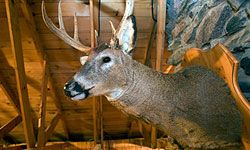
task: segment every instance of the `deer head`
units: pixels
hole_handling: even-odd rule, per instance
[[[42,1],[42,13],[43,19],[48,28],[56,35],[68,44],[76,49],[81,51],[88,55],[80,58],[82,66],[79,72],[75,74],[73,78],[65,84],[64,88],[65,94],[73,100],[77,100],[84,99],[90,96],[94,96],[112,94],[119,94],[123,88],[128,84],[126,70],[124,70],[124,65],[129,65],[129,63],[132,59],[130,55],[135,46],[136,32],[136,23],[135,18],[132,14],[134,5],[134,0],[126,0],[126,7],[124,15],[117,29],[115,29],[113,24],[110,20],[112,31],[112,37],[109,44],[105,43],[101,44],[94,48],[91,48],[82,44],[79,39],[78,32],[76,15],[74,15],[74,36],[73,38],[68,35],[65,30],[63,21],[62,17],[61,2],[60,0],[58,7],[58,12],[59,28],[56,27],[46,13],[44,1]]]

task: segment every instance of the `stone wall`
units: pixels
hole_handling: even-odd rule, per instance
[[[168,35],[169,50],[174,52],[168,61],[169,64],[175,65],[179,63],[182,56],[187,49],[191,47],[197,47],[206,50],[211,48],[219,42],[225,45],[236,57],[241,63],[241,67],[239,71],[239,83],[242,90],[249,99],[250,99],[250,37],[250,0],[168,0],[167,6],[168,10],[167,14],[167,18],[168,22],[166,28]]]

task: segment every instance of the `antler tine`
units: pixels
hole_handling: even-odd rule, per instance
[[[113,36],[116,32],[116,30],[114,26],[112,21],[111,20],[109,21],[112,31]]]
[[[60,0],[58,6],[58,17],[59,25],[60,29],[65,31],[66,33],[65,29],[62,16],[61,4],[61,0]]]
[[[119,40],[119,36],[125,32],[124,29],[125,27],[126,29],[126,20],[129,16],[133,14],[134,4],[134,0],[126,0],[126,6],[124,14],[122,19],[117,29],[115,35],[116,33],[116,35]]]
[[[79,40],[78,29],[78,24],[77,20],[76,13],[74,15],[74,39],[77,41],[81,41]]]
[[[96,45],[99,45],[99,37],[98,32],[99,31],[95,30],[95,39]]]
[[[59,3],[58,10],[58,14],[59,24],[60,28],[58,28],[54,25],[52,21],[48,16],[46,12],[44,1],[44,0],[42,2],[42,16],[45,23],[48,28],[56,35],[65,42],[76,49],[86,53],[87,53],[87,55],[91,48],[80,43],[79,38],[77,41],[75,37],[79,37],[77,36],[74,33],[74,38],[71,37],[66,33],[63,22],[61,10],[61,0]],[[75,28],[75,33],[77,33],[78,28],[75,26],[77,26],[77,22],[76,20],[74,24]]]

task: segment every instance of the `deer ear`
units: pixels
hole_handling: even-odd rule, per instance
[[[121,23],[116,31],[114,31],[114,28],[111,24],[113,31],[113,38],[112,38],[110,43],[111,47],[119,48],[120,49],[124,52],[130,54],[135,47],[135,44],[137,36],[137,32],[136,21],[135,16],[131,15],[127,17],[125,21]]]
[[[88,56],[82,56],[81,58],[80,56],[80,61],[81,65],[84,65],[86,62],[88,58]]]

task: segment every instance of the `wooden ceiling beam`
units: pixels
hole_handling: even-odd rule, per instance
[[[0,89],[1,87],[3,91],[7,97],[10,102],[11,102],[18,114],[21,114],[20,105],[19,100],[15,93],[12,91],[11,90],[11,89],[8,85],[4,79],[1,75],[0,73]]]
[[[144,58],[144,65],[151,67],[152,67],[151,64],[150,60],[151,58],[152,49],[153,43],[155,37],[156,29],[156,23],[154,20],[153,24],[150,34],[147,44],[147,45],[145,49]]]
[[[151,134],[152,129],[152,125],[150,124],[144,123],[146,122],[139,121],[141,124],[142,129],[142,133],[144,140],[144,145],[148,146],[149,148],[152,144],[151,145],[152,142],[152,137],[151,139],[152,132]]]
[[[164,0],[157,0],[158,7],[157,13],[158,11],[157,20],[157,29],[156,46],[156,69],[157,71],[161,71],[162,67],[162,62],[163,54],[165,46],[165,34],[166,16],[166,1]]]
[[[22,43],[20,33],[18,15],[19,14],[15,11],[17,10],[16,1],[10,0],[5,0],[8,23],[10,36],[11,46],[12,51],[14,55],[15,65],[15,70],[17,85],[18,92],[21,109],[21,112],[23,121],[23,125],[25,137],[25,139],[27,143],[28,148],[34,148],[35,146],[35,139],[33,126],[31,112],[31,108],[28,94],[26,81],[23,55],[22,50]]]
[[[156,127],[152,125],[151,128],[151,148],[156,148],[157,146],[157,131]]]
[[[37,146],[38,148],[43,147],[44,147],[46,142],[45,141],[45,137],[46,131],[45,133],[46,121],[46,100],[47,96],[48,74],[48,66],[47,61],[44,61],[43,70],[43,76],[41,90],[41,101],[39,113],[38,126],[38,139]]]
[[[18,125],[22,122],[22,118],[21,115],[19,115],[17,116],[7,123],[0,128],[0,139],[2,138],[11,131]]]
[[[103,126],[103,119],[102,102],[102,97],[94,97],[93,100],[93,120],[94,136],[94,140],[95,144],[101,144],[101,147],[103,147]],[[98,17],[98,7],[96,7],[96,5],[98,1],[96,0],[91,0],[89,1],[90,5],[90,14],[91,40],[91,46],[92,48],[98,45],[97,44],[98,39],[97,39],[95,31],[98,27],[99,26]]]
[[[44,60],[47,61],[48,69],[49,67],[49,61],[48,61],[46,53],[43,48],[41,44],[41,39],[40,41],[39,35],[36,29],[37,29],[36,26],[33,15],[32,14],[31,10],[26,0],[20,0],[21,2],[20,1],[21,8],[24,14],[25,20],[26,18],[26,23],[30,26],[31,32],[32,37],[37,51],[41,61],[42,66]],[[52,93],[54,93],[54,99],[53,99],[56,106],[60,114],[61,112],[62,116],[61,118],[65,134],[65,135],[67,139],[69,138],[69,134],[68,129],[65,118],[63,117],[64,115],[62,111],[62,107],[60,101],[59,102],[59,97],[55,89],[56,89],[53,83],[54,83],[52,79],[51,73],[50,70],[48,70],[49,86],[51,89]]]
[[[60,112],[57,112],[53,118],[51,122],[46,129],[45,134],[46,132],[45,137],[45,142],[47,142],[51,136],[55,128],[62,116]]]
[[[157,29],[156,46],[156,70],[161,72],[162,70],[162,61],[165,45],[165,34],[166,16],[166,5],[167,5],[165,0],[157,0],[158,7],[157,13]],[[156,127],[152,126],[151,133],[151,146],[152,148],[156,148],[157,144],[157,132]]]
[[[142,126],[142,124],[140,120],[134,119],[130,121],[130,125],[129,129],[128,136],[129,139],[135,137],[143,137]]]

